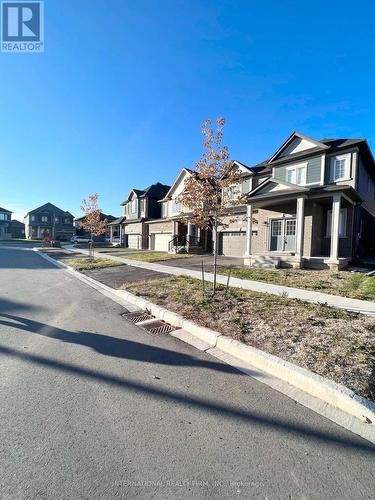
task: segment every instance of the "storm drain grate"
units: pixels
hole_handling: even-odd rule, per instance
[[[136,313],[125,314],[124,317],[129,320],[135,323],[143,322],[144,321],[154,319],[154,317],[148,313],[144,312],[134,312]]]
[[[174,327],[159,320],[155,320],[154,322],[149,322],[148,324],[142,325],[142,327],[151,333],[156,335],[161,334],[166,334],[176,329]]]

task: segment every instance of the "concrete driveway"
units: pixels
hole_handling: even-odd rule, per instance
[[[349,499],[372,498],[374,493],[375,447],[268,387],[170,336],[153,336],[127,321],[122,315],[126,310],[60,269],[54,267],[31,250],[0,250],[0,499],[54,499],[161,498],[270,498]]]

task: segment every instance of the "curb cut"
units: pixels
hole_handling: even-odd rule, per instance
[[[304,405],[375,444],[375,403],[356,395],[353,391],[342,385],[327,379],[306,369],[250,346],[186,319],[177,314],[147,300],[124,290],[115,290],[92,279],[76,271],[69,266],[57,261],[41,251],[34,249],[39,255],[60,269],[64,269],[76,277],[129,309],[129,305],[135,306],[134,310],[141,309],[149,312],[158,319],[162,320],[178,328],[173,336],[211,354],[236,367],[247,374],[256,370],[279,382],[264,383],[289,396]]]

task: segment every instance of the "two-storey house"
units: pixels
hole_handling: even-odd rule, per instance
[[[325,139],[317,141],[295,131],[269,159],[256,166],[269,176],[250,190],[247,199],[245,263],[252,266],[275,266],[325,268],[338,269],[346,265],[349,261],[360,257],[367,251],[375,246],[375,163],[366,139]]]
[[[59,208],[51,203],[49,202],[27,213],[25,217],[25,234],[27,239],[42,239],[46,237],[55,240],[69,240],[75,232],[73,221],[74,218],[72,214]]]
[[[12,237],[11,234],[11,218],[12,212],[4,208],[0,208],[0,240],[6,239],[10,239]]]
[[[92,236],[88,230],[83,227],[83,223],[86,216],[79,217],[74,219],[75,235],[85,238],[91,238],[97,242],[102,242],[106,240],[106,239],[110,239],[111,233],[111,224],[117,219],[113,216],[100,212],[100,221],[108,221],[104,231],[102,235]]]
[[[158,182],[143,190],[132,189],[127,198],[122,204],[123,208],[123,218],[118,221],[118,225],[120,229],[120,241],[126,247],[137,249],[149,249],[149,225],[147,222],[154,219],[159,219],[161,215],[161,205],[158,201],[164,197],[171,187]]]
[[[149,221],[147,224],[149,228],[149,248],[152,250],[164,251],[172,253],[177,253],[181,251],[193,252],[208,251],[211,247],[212,236],[210,231],[197,227],[193,224],[185,220],[184,216],[189,212],[180,204],[179,197],[185,188],[185,183],[187,178],[195,173],[191,169],[183,168],[168,191],[163,198],[159,200],[161,207],[160,219]]]

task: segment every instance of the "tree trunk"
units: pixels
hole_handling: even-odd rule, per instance
[[[213,227],[213,279],[213,295],[215,295],[216,291],[217,271],[217,264],[218,244],[218,237],[217,228],[218,224],[217,222],[217,218],[215,218],[215,221]]]
[[[94,256],[94,247],[93,234],[91,233],[90,239],[91,237],[90,248],[90,256],[93,260]]]

